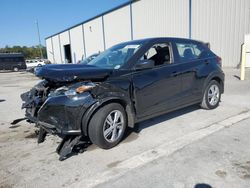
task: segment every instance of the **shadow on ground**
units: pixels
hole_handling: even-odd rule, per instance
[[[126,143],[131,142],[135,140],[139,137],[138,134],[141,130],[145,129],[154,125],[183,115],[196,110],[200,109],[201,108],[197,105],[193,105],[182,109],[171,112],[146,121],[144,121],[138,124],[136,124],[134,128],[127,128],[122,143]],[[72,151],[73,151],[69,156],[68,154],[67,158],[71,157],[78,154],[78,153],[82,153],[90,150],[87,148],[92,147],[93,149],[93,146],[91,142],[84,142],[81,144],[77,144]],[[197,188],[201,188],[203,187],[195,187]],[[208,188],[209,187],[205,187],[203,188]]]
[[[240,80],[240,77],[237,75],[233,75],[233,77],[238,78],[236,79]]]
[[[196,188],[211,188],[213,187],[208,184],[202,183],[201,184],[197,184],[193,187]]]

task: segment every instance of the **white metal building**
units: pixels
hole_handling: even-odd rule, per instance
[[[76,25],[46,38],[46,43],[48,58],[52,63],[76,63],[83,58],[97,52],[105,50],[115,44],[125,41],[151,37],[178,37],[191,38],[211,43],[211,49],[218,55],[222,57],[224,67],[235,67],[240,63],[241,51],[241,46],[244,40],[244,35],[250,33],[250,0],[134,0],[122,5]]]

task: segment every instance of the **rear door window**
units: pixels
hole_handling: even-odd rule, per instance
[[[178,54],[181,60],[186,62],[187,61],[198,59],[200,58],[204,51],[206,51],[201,45],[193,43],[176,43],[176,47],[177,47]]]

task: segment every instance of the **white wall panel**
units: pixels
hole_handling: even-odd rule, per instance
[[[59,35],[60,39],[61,50],[62,58],[62,62],[60,63],[64,63],[66,62],[65,60],[65,56],[64,45],[70,44],[69,34],[69,30],[68,30],[64,32],[59,34],[60,36]]]
[[[223,66],[230,67],[234,67],[238,65],[240,61],[241,45],[244,40],[244,34],[250,33],[250,1],[248,0],[192,0],[192,38],[204,41],[206,42],[210,42],[212,50],[218,55],[223,58],[222,59]]]
[[[55,35],[57,36],[53,36],[52,39],[53,46],[54,58],[55,62],[53,62],[58,64],[62,63],[60,48],[59,35]]]
[[[46,42],[46,48],[47,56],[48,60],[52,63],[55,63],[53,51],[53,47],[52,44],[53,46],[52,42],[52,38],[47,38],[45,42]]]
[[[238,65],[240,61],[241,45],[244,40],[244,34],[250,34],[250,0],[192,0],[191,15],[191,35],[193,39],[201,40],[206,42],[210,42],[212,50],[217,54],[222,57],[223,66],[234,67]],[[64,62],[65,57],[64,52],[64,45],[71,43],[72,60],[74,63],[81,59],[85,48],[87,56],[91,55],[120,42],[131,40],[130,5],[128,5],[87,22],[83,24],[84,30],[84,35],[85,47],[83,41],[83,35],[81,25],[75,27],[58,35],[52,37],[54,53],[54,59],[58,63]],[[136,39],[152,37],[189,37],[189,0],[140,0],[132,3],[132,20],[133,38]],[[48,51],[52,46],[47,38],[46,43],[49,59],[53,59]],[[103,24],[104,26],[104,38],[103,35]],[[69,39],[69,32],[71,37]],[[59,37],[61,45],[59,44]]]
[[[102,21],[102,17],[98,17],[100,18],[97,18],[84,24],[85,46],[86,50],[86,56],[92,55],[93,53],[97,53],[104,50],[103,34]]]
[[[81,60],[84,56],[84,51],[83,34],[83,29],[82,25],[80,25],[70,30],[70,39],[71,45],[72,61],[74,63],[76,63]]]
[[[126,6],[126,7],[121,8],[110,13],[106,15],[104,15],[104,24],[105,38],[106,48],[108,48],[118,43],[127,41],[131,40],[131,31],[130,12],[130,6]]]
[[[149,37],[188,37],[189,29],[189,1],[187,0],[142,0],[132,4],[133,21],[134,39]]]

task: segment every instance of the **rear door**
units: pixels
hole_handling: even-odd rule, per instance
[[[180,100],[181,84],[179,73],[179,65],[174,62],[172,50],[170,43],[162,43],[158,44],[154,44],[140,59],[149,59],[155,61],[155,65],[152,69],[148,69],[135,71],[132,76],[132,80],[134,85],[135,104],[137,112],[137,116],[140,120],[148,116],[153,116],[157,114],[163,113],[168,110],[178,105]]]
[[[204,81],[209,71],[209,63],[211,59],[209,56],[205,57],[204,54],[206,54],[206,50],[205,46],[198,42],[185,40],[186,41],[179,41],[175,43],[176,51],[178,57],[178,61],[180,65],[181,73],[181,86],[182,104],[192,103],[193,102],[201,100],[202,94],[202,89]]]

